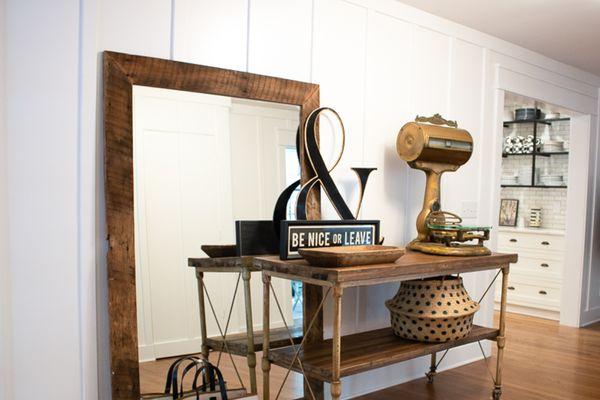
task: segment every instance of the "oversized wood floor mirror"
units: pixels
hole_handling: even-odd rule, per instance
[[[319,107],[319,85],[205,66],[113,52],[105,52],[103,57],[104,79],[105,188],[106,212],[109,248],[108,253],[108,275],[112,388],[112,399],[140,400],[139,352],[138,343],[138,317],[136,309],[136,242],[143,239],[136,237],[134,201],[135,201],[134,162],[134,95],[136,86],[187,92],[219,97],[222,101],[249,106],[242,101],[251,100],[275,105],[294,106],[299,110],[298,121],[302,127],[309,113]],[[303,289],[303,321],[308,321],[319,304],[322,294],[321,289],[307,284]],[[302,180],[306,181],[312,174],[306,154],[300,148],[300,171]],[[307,205],[309,218],[314,219],[320,217],[320,204],[317,192]],[[316,329],[312,330],[307,342],[322,339],[322,319],[318,318]],[[202,196],[211,196],[212,186],[204,186]]]

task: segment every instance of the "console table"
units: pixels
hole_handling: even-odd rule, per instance
[[[240,257],[198,258],[188,258],[188,266],[195,268],[198,286],[199,311],[201,334],[201,352],[204,359],[208,360],[210,350],[243,356],[247,358],[250,381],[250,393],[257,393],[256,374],[255,368],[256,364],[256,358],[255,353],[262,350],[263,342],[262,332],[253,332],[253,326],[251,292],[250,285],[251,273],[259,271],[253,264],[253,256],[242,256]],[[237,273],[243,282],[246,323],[246,332],[232,334],[228,334],[229,319],[225,325],[225,329],[220,336],[207,337],[206,308],[205,298],[211,301],[206,292],[204,278],[204,273]],[[284,328],[272,330],[270,337],[270,349],[290,345],[289,333],[293,343],[300,343],[302,336],[302,327],[292,327],[289,332]],[[235,302],[235,290],[231,301]],[[243,387],[239,373],[238,378]],[[213,316],[217,321],[217,315]]]
[[[506,295],[508,284],[509,264],[517,262],[517,254],[495,254],[487,256],[465,257],[437,256],[409,251],[395,263],[345,267],[327,268],[311,266],[304,260],[280,260],[278,256],[255,257],[252,263],[262,271],[263,287],[263,400],[270,400],[269,374],[272,363],[303,374],[305,379],[331,383],[331,399],[338,400],[341,395],[341,378],[426,355],[431,355],[431,368],[427,375],[431,382],[437,369],[436,358],[437,352],[470,343],[486,340],[496,341],[498,352],[493,392],[493,399],[499,400],[501,395],[503,350],[505,346]],[[423,343],[401,339],[394,335],[390,327],[341,337],[341,314],[342,298],[345,288],[395,282],[493,269],[499,269],[498,274],[502,273],[502,287],[499,324],[497,328],[488,328],[475,325],[470,335],[460,340],[441,343]],[[333,335],[331,339],[313,342],[308,345],[303,341],[297,346],[287,346],[274,349],[269,347],[271,277],[295,280],[322,287],[327,290],[311,321],[305,321],[305,338],[322,310],[325,297],[331,292],[333,300],[333,313],[332,317]],[[311,393],[305,393],[305,398],[318,397]]]

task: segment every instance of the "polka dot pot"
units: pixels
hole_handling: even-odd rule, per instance
[[[402,282],[397,294],[385,303],[390,312],[392,329],[397,336],[407,339],[424,342],[437,343],[464,338],[470,333],[473,323],[473,316],[479,309],[479,304],[471,299],[464,287],[462,279],[452,276]]]

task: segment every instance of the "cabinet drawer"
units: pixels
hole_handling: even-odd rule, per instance
[[[516,282],[509,282],[509,289],[507,292],[507,303],[512,304],[539,308],[556,311],[560,310],[560,288],[556,287],[550,287],[546,285],[539,285]],[[501,286],[497,284],[496,289],[495,300],[500,302]]]
[[[511,265],[511,272],[523,273],[537,276],[543,279],[553,279],[562,280],[563,261],[549,258],[537,258],[522,256],[520,256],[517,263]]]
[[[521,249],[529,249],[539,251],[565,252],[565,241],[564,236],[522,233],[518,232],[513,233],[505,232],[500,232],[498,236],[498,248],[502,248],[517,252]]]

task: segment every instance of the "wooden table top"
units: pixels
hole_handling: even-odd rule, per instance
[[[473,272],[500,268],[516,262],[518,258],[517,254],[491,253],[491,255],[467,257],[430,255],[414,251],[407,250],[405,255],[393,263],[327,268],[312,266],[302,259],[294,260],[280,260],[278,256],[259,256],[254,258],[253,262],[256,267],[273,276],[302,281],[323,286],[332,286],[337,285],[345,287],[371,285],[390,282],[424,278],[451,274]]]
[[[199,258],[188,258],[188,266],[193,267],[202,272],[239,272],[243,268],[248,268],[253,271],[259,271],[253,264],[253,256],[242,256],[240,257],[225,257],[211,258],[207,257]]]

